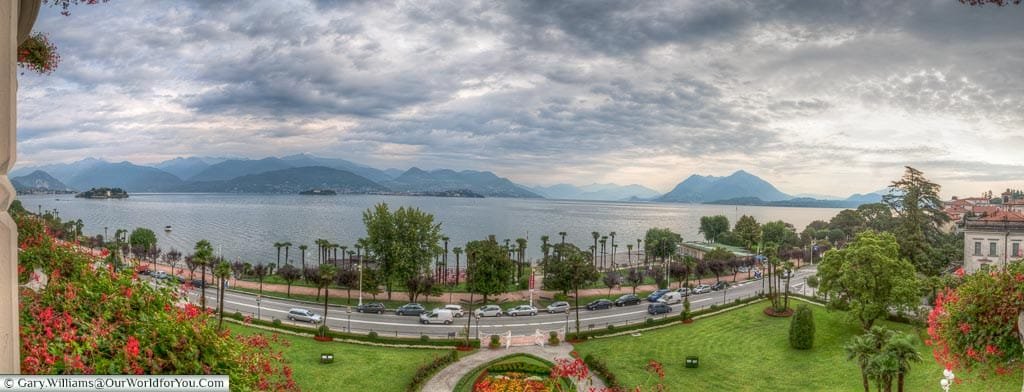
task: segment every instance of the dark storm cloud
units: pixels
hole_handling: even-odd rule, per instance
[[[36,28],[50,33],[65,60],[53,76],[22,76],[19,107],[23,160],[42,163],[56,155],[72,160],[113,151],[118,144],[131,140],[134,156],[152,161],[176,155],[239,155],[255,157],[302,152],[336,155],[381,166],[453,167],[492,170],[514,178],[551,182],[615,181],[639,171],[651,176],[646,184],[669,189],[679,173],[717,167],[747,168],[777,176],[813,177],[818,172],[899,168],[903,161],[930,162],[959,181],[963,172],[986,180],[1011,179],[1014,168],[975,162],[982,145],[998,146],[985,153],[1004,163],[1024,144],[1011,136],[1024,127],[1023,28],[1024,7],[967,8],[954,1],[759,1],[707,2],[550,1],[468,2],[282,0],[270,2],[193,2],[117,4],[77,7],[70,18],[45,8]],[[606,177],[543,180],[540,173],[551,171]],[[866,176],[848,181],[850,187],[866,188],[878,179]],[[60,117],[51,115],[51,107],[61,107]]]

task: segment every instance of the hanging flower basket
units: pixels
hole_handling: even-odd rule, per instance
[[[60,57],[55,46],[44,33],[35,33],[27,38],[18,48],[18,66],[25,68],[40,74],[50,74],[56,69],[60,61]]]

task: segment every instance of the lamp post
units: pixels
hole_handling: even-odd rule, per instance
[[[363,297],[362,278],[362,274],[363,264],[361,256],[360,258],[360,263],[357,269],[358,269],[359,277],[359,301],[358,305],[361,306],[363,305]]]
[[[351,328],[351,315],[352,311],[351,306],[348,306],[346,311],[348,320],[347,323],[347,329],[348,333],[352,333]]]
[[[949,369],[945,369],[943,373],[943,377],[940,381],[940,385],[944,392],[949,392],[950,387],[955,377],[954,373]]]

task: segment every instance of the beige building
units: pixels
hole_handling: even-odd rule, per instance
[[[964,223],[964,271],[971,274],[984,266],[1002,267],[1011,261],[1024,259],[1024,214],[1012,211],[999,211],[980,217],[966,217]]]

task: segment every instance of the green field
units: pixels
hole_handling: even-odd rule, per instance
[[[404,391],[419,366],[432,361],[434,357],[446,354],[445,350],[389,348],[336,342],[322,343],[307,337],[300,337],[281,334],[291,345],[282,349],[285,359],[292,368],[294,379],[303,391],[349,390],[354,391]],[[226,323],[233,332],[245,334],[258,333],[270,334],[269,332],[232,323]],[[319,359],[321,353],[334,353],[334,362],[330,364],[320,364]]]
[[[811,350],[803,351],[791,349],[788,345],[789,318],[770,318],[761,313],[766,303],[760,302],[740,309],[698,320],[694,324],[674,326],[644,333],[639,337],[626,336],[594,340],[576,345],[576,350],[582,355],[592,354],[606,362],[610,370],[628,387],[644,384],[646,390],[657,381],[644,369],[649,359],[663,363],[666,375],[665,384],[676,390],[723,391],[861,391],[860,372],[855,363],[846,360],[842,347],[861,328],[847,320],[842,312],[829,312],[818,306],[813,306],[816,326],[815,347]],[[930,348],[918,340],[923,362],[912,365],[905,391],[938,391],[942,368],[933,360]],[[981,380],[971,374],[957,374],[964,382],[953,387],[956,392],[983,391],[1019,391],[1021,382],[1019,375]],[[683,363],[687,355],[699,355],[700,365],[699,369],[685,369]],[[886,326],[918,335],[912,327],[903,324],[881,323]]]

